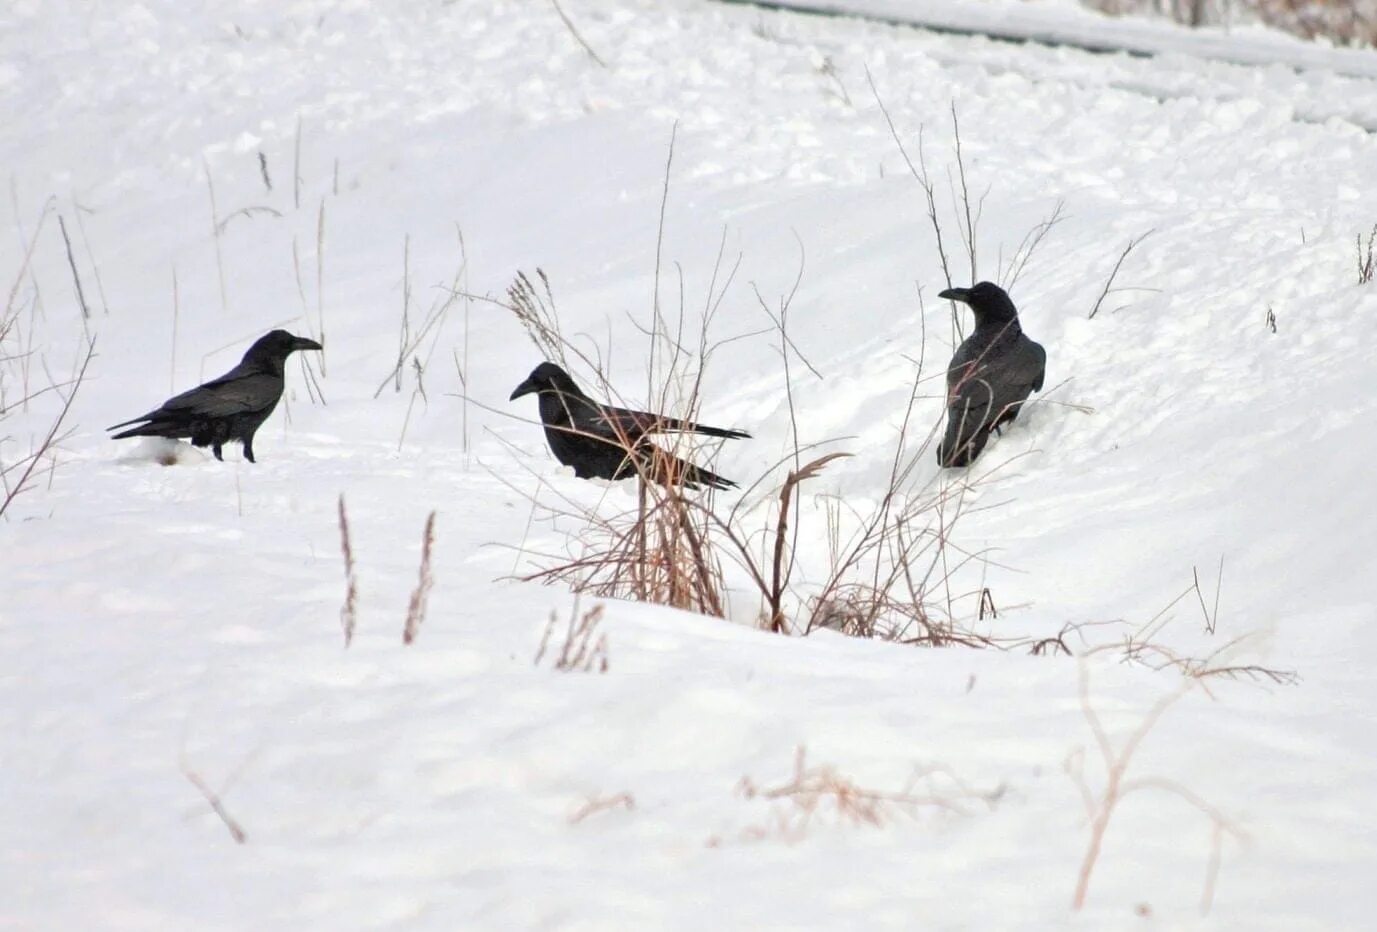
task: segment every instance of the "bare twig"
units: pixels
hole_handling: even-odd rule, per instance
[[[282,217],[281,212],[272,207],[264,205],[251,205],[237,210],[220,220],[216,225],[216,234],[223,233],[230,221],[240,216],[250,218],[258,214],[266,214],[278,218]]]
[[[227,811],[219,795],[212,791],[202,778],[195,772],[189,769],[183,764],[181,770],[183,774],[202,795],[215,813],[225,825],[234,841],[239,844],[244,844],[247,840],[247,835],[243,828]]]
[[[228,313],[227,291],[221,243],[221,227],[212,175],[208,161],[203,159],[203,166],[207,182],[211,211],[211,232],[216,256],[217,272],[222,308],[222,312]]]
[[[66,254],[69,261],[69,266],[72,273],[83,319],[89,321],[90,313],[85,297],[84,292],[72,249],[71,242],[67,232],[64,219],[60,213],[58,219],[60,228],[66,249]]]
[[[606,68],[606,63],[582,37],[557,0],[551,0],[552,5],[569,32],[589,56],[601,67]]]
[[[607,797],[600,797],[592,796],[572,812],[568,818],[569,824],[578,824],[591,815],[619,808],[628,811],[634,811],[636,807],[634,798],[630,792],[623,792]]]
[[[1360,285],[1370,283],[1377,272],[1377,265],[1374,260],[1374,245],[1377,241],[1377,224],[1369,234],[1365,249],[1361,233],[1357,237],[1357,253],[1358,281]]]
[[[1155,229],[1131,239],[1118,258],[1101,292],[1087,318],[1092,319],[1098,312],[1104,299],[1110,292],[1114,281],[1124,261],[1136,246],[1154,233]]]

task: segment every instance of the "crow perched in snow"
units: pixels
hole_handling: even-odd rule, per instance
[[[1023,334],[1014,304],[1004,290],[991,282],[982,282],[970,288],[953,288],[940,292],[940,297],[968,304],[974,313],[976,329],[958,348],[947,371],[947,430],[938,450],[938,463],[945,467],[968,467],[984,449],[989,433],[1014,420],[1030,393],[1042,389],[1046,362],[1046,350]]]
[[[139,425],[114,435],[112,439],[140,436],[187,438],[198,448],[210,445],[217,460],[222,460],[222,446],[229,441],[242,442],[246,460],[255,462],[252,444],[255,433],[273,411],[284,390],[284,366],[287,357],[296,350],[322,350],[321,343],[279,330],[272,331],[259,339],[248,349],[239,365],[220,377],[174,397],[155,410],[107,429],[113,430],[133,424]]]
[[[538,393],[540,415],[549,447],[562,465],[574,466],[576,477],[618,480],[642,474],[665,485],[679,483],[692,490],[703,484],[719,490],[734,487],[735,483],[707,470],[684,461],[651,444],[646,435],[658,432],[688,432],[723,438],[750,438],[750,433],[705,426],[658,415],[599,404],[581,390],[566,371],[551,362],[543,362],[511,393],[510,401],[531,393]]]

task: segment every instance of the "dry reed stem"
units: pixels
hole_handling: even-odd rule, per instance
[[[586,41],[578,31],[557,0],[551,0],[553,7],[569,32],[577,42],[598,66],[604,68],[608,67],[606,63]]]
[[[338,521],[341,537],[341,551],[343,556],[346,580],[346,594],[340,613],[345,647],[349,648],[356,628],[358,591],[354,557],[351,543],[350,529],[344,496],[342,492],[338,498]]]
[[[83,288],[63,216],[59,213],[58,217],[60,230],[63,238],[70,269],[74,280],[76,293],[84,321],[90,319],[90,311],[87,304]]]
[[[215,251],[218,282],[223,313],[228,313],[227,290],[221,243],[221,227],[212,175],[208,160],[203,158],[203,167],[207,182],[211,213],[211,233]]]
[[[319,339],[323,347],[328,346],[323,307],[323,274],[326,221],[326,208],[325,199],[321,197],[317,217],[316,246],[317,244],[316,257],[317,312]],[[320,356],[321,373],[323,377],[328,376],[327,361],[327,350],[322,348]]]
[[[293,190],[294,208],[299,210],[301,205],[300,193],[301,183],[301,150],[302,128],[302,119],[299,114],[296,121],[294,140],[293,171]]]
[[[1377,240],[1377,224],[1369,234],[1365,251],[1361,233],[1357,237],[1357,251],[1358,283],[1362,285],[1372,282],[1377,271],[1377,265],[1374,261],[1374,245]],[[1275,332],[1275,323],[1273,319],[1273,332]]]
[[[410,598],[403,634],[403,642],[408,645],[414,642],[425,616],[428,596],[433,584],[433,578],[431,565],[436,513],[433,509],[429,514],[424,527],[422,549],[418,583]]]
[[[1143,241],[1154,233],[1155,228],[1135,238],[1131,239],[1118,258],[1111,271],[1099,296],[1095,302],[1087,318],[1092,320],[1098,312],[1104,299],[1111,291],[1112,286],[1123,263],[1131,252]]]
[[[189,769],[183,764],[180,770],[183,774],[202,795],[211,808],[227,828],[233,840],[238,844],[245,844],[248,836],[238,821],[231,816],[225,807],[219,795],[212,791],[202,778],[195,772]]]

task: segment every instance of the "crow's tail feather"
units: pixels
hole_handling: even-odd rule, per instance
[[[188,436],[189,432],[186,425],[175,422],[155,420],[140,424],[132,428],[113,435],[111,439],[122,439],[142,436],[176,438]],[[129,421],[106,429],[112,430],[135,422]]]

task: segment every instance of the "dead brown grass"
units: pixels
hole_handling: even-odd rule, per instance
[[[358,591],[354,557],[350,536],[350,529],[344,495],[341,493],[338,499],[338,521],[341,537],[341,549],[344,561],[346,580],[346,592],[340,615],[345,647],[350,647],[357,623],[357,607]]]
[[[430,511],[424,527],[418,584],[411,594],[403,632],[403,643],[409,645],[415,641],[425,617],[429,594],[433,586],[432,557],[436,511]]]
[[[593,672],[606,673],[609,669],[607,640],[605,634],[599,633],[597,629],[603,617],[604,607],[600,602],[580,615],[577,601],[572,610],[557,654],[548,654],[558,623],[558,616],[553,610],[532,663],[538,667],[549,655],[553,669],[563,672]]]
[[[738,782],[737,791],[746,800],[761,800],[771,805],[769,818],[742,831],[738,839],[745,842],[775,840],[793,843],[803,840],[814,827],[827,826],[882,828],[902,818],[917,820],[927,813],[969,815],[977,808],[994,809],[1004,792],[1003,786],[990,790],[975,790],[944,767],[919,768],[902,787],[896,790],[877,790],[862,785],[830,765],[808,765],[806,747],[796,748],[791,775],[779,783],[763,785],[746,776]],[[716,835],[708,840],[708,846],[720,846],[724,840]]]
[[[1377,46],[1377,7],[1354,0],[1081,0],[1089,7],[1114,15],[1153,14],[1167,17],[1179,23],[1195,27],[1216,25],[1252,19],[1308,39],[1326,39],[1342,46]]]

